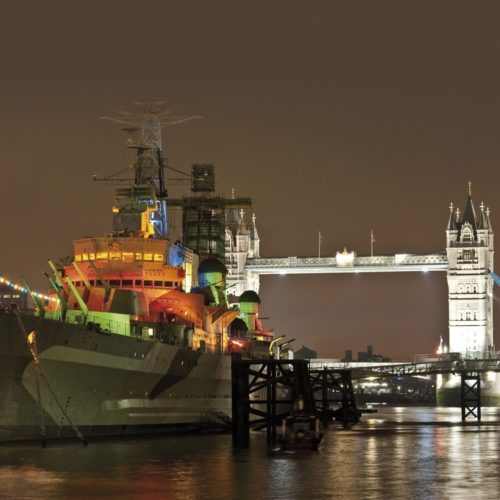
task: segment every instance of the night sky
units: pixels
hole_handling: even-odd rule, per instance
[[[1,273],[18,281],[23,274],[37,287],[45,287],[46,260],[71,254],[71,239],[110,232],[112,188],[92,181],[94,171],[103,176],[127,165],[127,155],[119,128],[97,118],[133,99],[163,98],[176,112],[204,115],[202,120],[168,129],[166,143],[171,165],[188,171],[192,162],[214,162],[220,191],[253,197],[263,256],[316,255],[318,229],[323,233],[322,255],[333,255],[345,246],[363,255],[370,252],[370,229],[374,229],[376,254],[444,252],[450,200],[464,208],[470,178],[476,209],[482,200],[491,207],[493,227],[500,227],[499,173],[500,10],[479,2],[289,2],[188,2],[159,1],[55,2],[14,1],[2,6],[0,99],[0,137],[2,236],[0,241]],[[321,357],[340,357],[348,347],[356,352],[373,343],[376,352],[397,358],[434,351],[441,335],[447,336],[447,290],[445,273],[408,273],[383,275],[268,276],[261,279],[261,295],[266,325],[318,351]],[[496,323],[500,325],[500,302],[496,302]]]

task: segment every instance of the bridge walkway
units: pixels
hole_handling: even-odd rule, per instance
[[[245,271],[257,274],[298,274],[321,273],[347,273],[370,272],[393,272],[444,271],[448,270],[448,261],[445,253],[419,255],[411,254],[404,254],[369,256],[358,256],[352,253],[340,253],[336,256],[314,257],[290,257],[256,258],[248,259],[245,265]]]

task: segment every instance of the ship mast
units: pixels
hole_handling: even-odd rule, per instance
[[[112,115],[100,117],[104,119],[126,126],[122,129],[128,133],[127,148],[136,149],[138,158],[146,154],[156,162],[153,171],[149,169],[138,174],[137,170],[140,166],[138,160],[135,165],[136,173],[136,184],[155,183],[156,193],[159,197],[167,197],[164,173],[167,161],[163,154],[162,141],[162,130],[166,127],[182,123],[187,123],[201,116],[182,116],[174,114],[172,110],[165,108],[165,101],[143,100],[132,102],[138,108],[134,113],[123,109],[113,110]]]
[[[148,206],[150,214],[148,223],[153,227],[153,231],[150,235],[142,226],[140,232],[146,237],[167,238],[167,211],[166,207],[167,191],[164,170],[167,166],[167,160],[163,154],[162,141],[162,132],[163,128],[177,124],[189,122],[201,116],[181,116],[166,108],[164,101],[143,101],[132,101],[137,109],[133,111],[128,111],[123,109],[115,110],[109,115],[101,118],[124,126],[123,130],[128,133],[127,147],[136,150],[136,157],[133,166],[135,174],[132,186],[128,188],[119,188],[115,190],[115,198],[121,202],[121,207],[114,207],[114,233],[133,231],[137,233],[138,229],[132,221],[130,215],[132,211]],[[106,178],[94,180],[124,181],[128,179],[116,179],[111,175]]]

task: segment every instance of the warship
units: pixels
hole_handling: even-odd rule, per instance
[[[226,198],[216,195],[213,165],[194,164],[191,174],[184,177],[191,183],[191,195],[171,200],[167,195],[166,161],[162,148],[162,128],[193,119],[176,116],[160,102],[137,102],[137,111],[119,111],[107,118],[122,125],[129,135],[126,143],[134,158],[124,177],[119,173],[100,179],[115,185],[112,211],[113,231],[101,237],[84,237],[73,242],[73,257],[63,267],[49,260],[49,291],[45,294],[35,293],[25,281],[24,290],[30,293],[36,307],[33,314],[4,303],[0,313],[0,441],[32,440],[40,438],[114,436],[182,430],[214,429],[229,424],[231,412],[231,356],[267,357],[274,345],[272,332],[264,329],[258,316],[260,299],[251,289],[236,297],[230,295],[226,283],[225,247],[238,213],[252,204],[249,198]],[[168,223],[170,209],[181,212],[181,235],[171,238]]]

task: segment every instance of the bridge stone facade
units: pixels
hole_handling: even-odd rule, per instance
[[[466,358],[485,358],[490,357],[495,354],[493,334],[493,289],[494,283],[489,274],[494,268],[494,237],[490,220],[490,212],[482,202],[480,206],[480,214],[477,218],[470,191],[462,217],[458,208],[454,212],[452,203],[446,234],[448,266],[447,275],[449,303],[449,352],[459,352]]]

